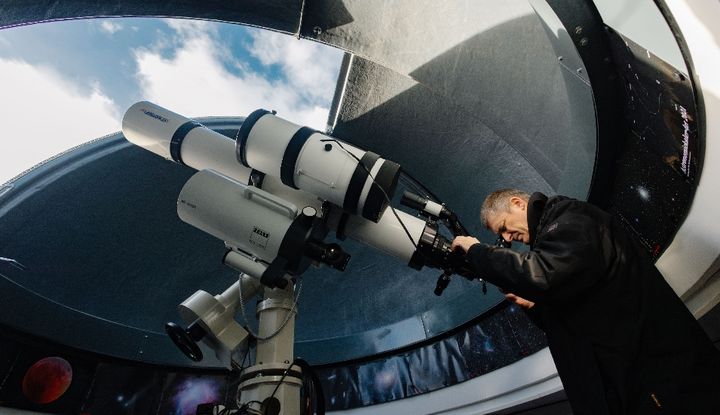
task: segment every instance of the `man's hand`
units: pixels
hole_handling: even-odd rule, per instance
[[[451,248],[453,251],[459,248],[466,252],[475,244],[480,242],[479,240],[473,237],[467,236],[458,236],[452,241]]]
[[[532,308],[535,304],[534,302],[530,301],[511,293],[505,293],[505,297],[508,301],[513,302],[519,306],[523,308],[528,309]]]

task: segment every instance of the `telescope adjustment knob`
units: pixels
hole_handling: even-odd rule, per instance
[[[173,322],[168,322],[165,326],[165,331],[176,346],[190,359],[196,362],[203,360],[203,355],[201,350],[196,342],[202,339],[205,335],[205,331],[196,323],[191,324],[187,329],[182,328],[181,326]]]

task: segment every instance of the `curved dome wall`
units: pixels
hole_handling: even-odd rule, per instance
[[[432,21],[435,36],[421,29],[435,11],[426,10],[405,19],[359,2],[345,2],[343,8],[309,3],[302,27],[322,27],[309,33],[323,42],[332,38],[337,46],[356,49],[357,55],[349,55],[338,83],[331,121],[334,135],[396,161],[456,211],[473,233],[481,233],[477,211],[483,195],[495,188],[512,186],[585,198],[589,192],[595,158],[596,131],[591,90],[583,76],[567,75],[557,61],[546,27],[527,3],[517,0],[502,7],[444,7],[445,19]],[[106,139],[53,160],[16,180],[4,196],[7,233],[13,236],[4,247],[4,255],[27,263],[32,271],[7,270],[10,279],[40,296],[79,312],[140,330],[129,335],[161,336],[164,321],[175,319],[175,306],[198,288],[217,293],[233,279],[232,273],[220,266],[222,242],[197,234],[176,219],[174,205],[179,188],[191,171]],[[312,269],[307,274],[297,334],[298,352],[314,363],[328,363],[364,357],[422,342],[474,318],[503,299],[496,289],[483,294],[480,286],[458,277],[440,299],[431,294],[437,275],[432,269],[418,272],[348,240],[342,244],[354,256],[346,273]],[[387,39],[384,48],[374,49],[366,28],[377,22],[375,35]],[[179,364],[174,353],[168,361],[145,350],[141,360]],[[229,121],[214,120],[208,125],[235,137]],[[283,12],[272,9],[278,20],[272,27],[284,31]],[[76,290],[78,284],[97,294],[89,297]],[[238,14],[225,13],[225,20],[240,19]],[[42,182],[44,191],[37,194],[35,182]],[[128,2],[126,11],[132,14],[136,3]],[[120,356],[137,357],[137,349]],[[267,18],[270,10],[256,9]],[[466,24],[452,24],[464,16]],[[516,45],[523,45],[523,53],[516,53]],[[410,39],[424,48],[411,47]],[[34,226],[25,226],[30,215]]]
[[[472,232],[482,233],[477,223],[477,207],[484,194],[498,187],[515,186],[591,199],[609,207],[637,232],[653,255],[659,255],[667,248],[685,215],[699,179],[703,113],[694,90],[695,75],[682,73],[610,27],[605,27],[593,5],[580,2],[549,1],[551,11],[538,9],[540,19],[525,2],[513,2],[501,11],[474,5],[466,9],[434,5],[424,9],[415,2],[389,10],[378,10],[374,3],[357,0],[341,2],[309,1],[303,14],[293,2],[267,2],[264,7],[245,3],[235,9],[188,8],[125,2],[121,10],[93,4],[81,13],[62,5],[44,17],[51,19],[97,15],[180,15],[256,24],[332,44],[350,51],[336,93],[335,109],[329,123],[338,137],[398,161],[460,214]],[[373,318],[384,329],[365,339],[365,344],[390,337],[390,342],[375,352],[411,344],[448,329],[446,314],[424,315],[402,327],[393,328],[379,304],[399,304],[389,285],[396,281],[398,293],[419,283],[418,275],[407,273],[388,279],[370,272],[378,278],[367,286],[379,294],[369,309],[378,312]],[[510,367],[500,381],[504,386],[483,399],[497,399],[524,388],[527,394],[513,398],[515,403],[558,389],[557,377],[541,363],[547,360],[542,351],[511,366],[538,359],[531,367],[544,367],[521,378]],[[457,278],[444,298],[455,307],[450,315],[472,318],[471,305],[463,298],[464,283]],[[10,6],[0,26],[37,21],[38,12]],[[631,106],[659,92],[663,97],[659,112]],[[310,317],[328,313],[320,301],[307,305]],[[694,157],[683,163],[683,132]],[[336,280],[335,292],[349,288],[346,281]],[[432,397],[419,397],[406,406],[421,405]],[[313,325],[303,328],[314,337],[322,334]],[[633,95],[632,86],[647,87],[643,95]],[[656,217],[669,212],[666,222],[658,227]],[[192,287],[212,290],[205,280]],[[549,382],[543,390],[532,392],[532,386]],[[685,119],[673,104],[679,104],[688,112]],[[638,184],[655,196],[648,201]],[[392,403],[377,412],[398,410]],[[466,382],[471,388],[484,380]],[[360,404],[380,403],[384,400],[364,401]],[[453,388],[438,393],[454,395]],[[651,127],[655,135],[643,134]],[[408,8],[418,12],[408,17]],[[339,342],[333,348],[352,344]]]
[[[199,289],[219,294],[237,278],[237,273],[222,264],[226,249],[222,242],[180,221],[175,210],[179,191],[195,170],[164,160],[129,143],[118,133],[73,149],[38,166],[5,185],[0,201],[0,232],[6,236],[0,244],[3,256],[20,262],[21,268],[0,263],[0,284],[4,305],[14,312],[0,315],[2,323],[78,348],[122,358],[159,364],[182,365],[193,364],[178,352],[162,331],[165,322],[178,320],[177,305]],[[432,295],[438,271],[427,269],[415,272],[400,261],[352,241],[342,241],[344,249],[353,255],[345,273],[324,268],[306,270],[296,327],[296,352],[315,365],[356,359],[423,342],[467,322],[502,301],[502,295],[494,289],[483,295],[482,286],[458,277],[441,298]],[[198,119],[206,126],[234,138],[243,120],[235,118]],[[209,350],[202,366],[219,366]],[[246,316],[254,317],[254,304],[248,304]]]

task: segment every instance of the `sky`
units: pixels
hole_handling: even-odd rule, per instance
[[[135,101],[148,100],[187,117],[209,116],[245,116],[257,108],[276,110],[280,116],[296,123],[324,130],[342,58],[343,52],[321,44],[266,30],[222,23],[180,19],[115,18],[52,22],[0,30],[0,148],[0,185],[32,166],[81,143],[119,131],[123,114]]]

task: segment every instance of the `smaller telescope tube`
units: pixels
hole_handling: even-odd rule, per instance
[[[450,212],[441,204],[432,201],[426,198],[409,191],[405,191],[400,202],[403,205],[417,210],[422,211],[439,218],[445,218],[450,216]]]
[[[267,265],[253,259],[248,256],[229,249],[223,260],[224,264],[236,270],[259,280],[267,268]]]
[[[212,169],[224,175],[243,183],[247,183],[252,170],[239,164],[235,157],[235,141],[209,129],[197,122],[152,103],[145,101],[141,101],[131,106],[125,113],[122,123],[122,132],[127,140],[158,155],[198,170]]]

